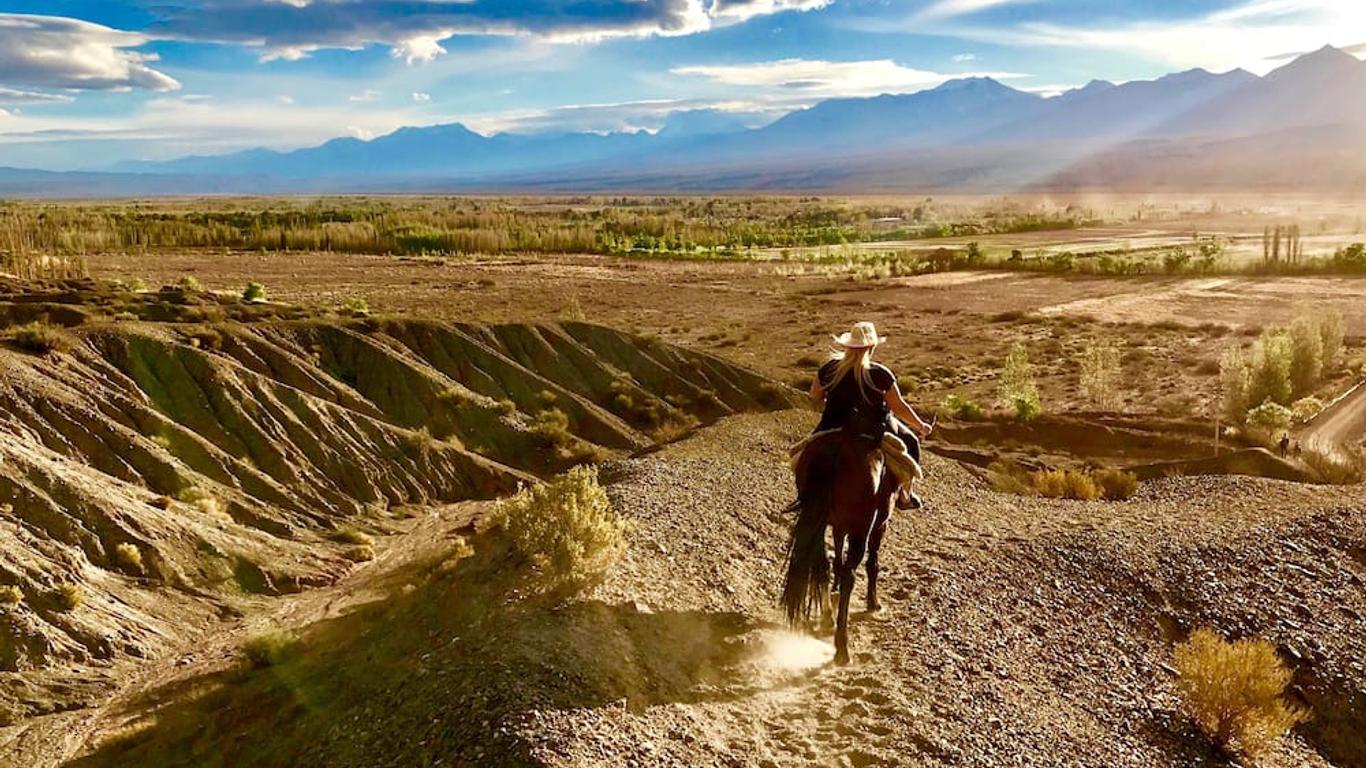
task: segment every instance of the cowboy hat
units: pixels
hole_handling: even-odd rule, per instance
[[[857,322],[852,326],[851,330],[833,338],[835,343],[842,347],[850,349],[861,349],[875,346],[886,341],[886,336],[878,336],[873,322]]]

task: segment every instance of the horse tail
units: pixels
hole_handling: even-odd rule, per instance
[[[817,471],[824,467],[814,466],[797,499],[787,508],[786,513],[797,516],[788,544],[787,567],[781,600],[789,626],[795,628],[808,621],[828,595],[830,575],[830,564],[827,556],[825,536],[833,500],[833,473]]]

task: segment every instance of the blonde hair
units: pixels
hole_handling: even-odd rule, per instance
[[[864,400],[869,401],[868,394],[880,391],[872,381],[871,371],[873,355],[876,345],[859,348],[845,348],[832,353],[832,358],[838,361],[834,369],[830,382],[824,385],[827,391],[832,390],[847,376],[854,375]]]

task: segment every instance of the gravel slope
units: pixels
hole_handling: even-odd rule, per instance
[[[772,518],[791,493],[782,448],[808,427],[809,415],[791,413],[730,419],[658,454],[623,463],[610,472],[616,501],[640,521],[626,560],[592,596],[610,603],[632,601],[637,611],[694,615],[695,625],[635,654],[666,653],[703,635],[729,649],[692,670],[691,687],[639,691],[614,705],[532,712],[520,726],[538,758],[551,765],[988,765],[1169,766],[1201,764],[1213,756],[1177,712],[1169,666],[1171,645],[1196,626],[1211,626],[1228,635],[1268,637],[1297,669],[1295,688],[1317,715],[1263,762],[1269,766],[1364,765],[1366,602],[1366,492],[1242,478],[1186,478],[1147,482],[1133,500],[1119,503],[1050,501],[1002,495],[985,487],[958,465],[930,456],[926,512],[894,517],[884,556],[884,614],[857,619],[852,631],[856,664],[844,670],[827,665],[830,647],[786,635],[777,626],[776,600],[786,522]],[[864,576],[860,572],[854,607],[860,607]]]

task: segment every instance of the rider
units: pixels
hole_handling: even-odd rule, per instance
[[[921,419],[901,395],[895,374],[885,366],[871,361],[877,345],[886,339],[878,336],[873,322],[857,322],[851,330],[833,339],[842,351],[821,366],[812,383],[810,394],[814,401],[823,404],[822,417],[814,433],[849,427],[879,444],[890,469],[901,483],[896,506],[902,509],[918,509],[922,501],[911,489],[911,482],[921,477],[919,437],[926,437],[933,427]]]

